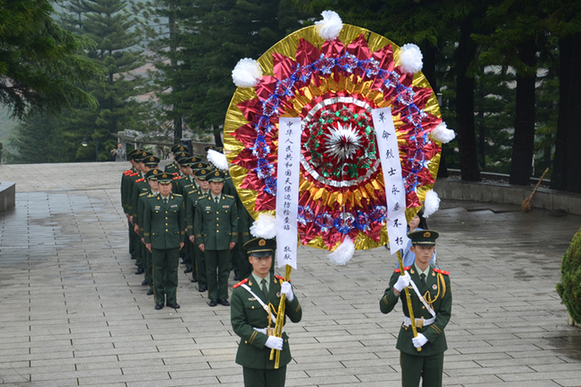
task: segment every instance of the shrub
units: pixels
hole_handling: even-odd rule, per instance
[[[567,251],[563,257],[561,267],[561,282],[556,285],[557,291],[561,298],[563,303],[566,307],[571,317],[577,324],[581,324],[581,228],[575,235]]]

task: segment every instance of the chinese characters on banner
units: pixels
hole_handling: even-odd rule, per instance
[[[295,269],[297,268],[297,242],[298,238],[297,227],[297,217],[299,186],[301,135],[301,118],[279,117],[278,173],[277,171],[276,220],[277,254],[278,267],[289,265]]]
[[[395,254],[399,250],[403,249],[407,244],[408,239],[407,234],[407,222],[405,214],[406,204],[405,190],[403,180],[396,133],[393,121],[390,107],[371,110],[376,133],[378,149],[380,154],[381,162],[384,178],[387,207],[387,229],[391,254]]]

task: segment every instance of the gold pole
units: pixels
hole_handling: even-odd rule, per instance
[[[409,290],[406,286],[404,289],[406,297],[409,315],[411,322],[412,330],[414,338],[418,336],[415,321],[413,310],[413,306],[411,300],[410,293],[409,295]],[[398,250],[397,253],[401,276],[405,276],[405,271],[403,266],[403,262],[401,254],[401,250]],[[420,346],[416,351],[420,352],[422,348]]]
[[[276,322],[274,330],[274,335],[277,337],[282,337],[282,332],[284,324],[285,309],[286,295],[281,294],[279,306],[276,318]],[[274,366],[274,370],[279,368],[280,354],[280,350],[271,349],[270,360],[274,360],[275,350],[276,352],[276,357]],[[292,267],[288,265],[285,265],[285,275],[284,280],[289,282]]]

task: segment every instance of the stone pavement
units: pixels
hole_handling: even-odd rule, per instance
[[[126,221],[120,206],[119,180],[126,163],[0,165],[0,180],[17,182],[16,207],[0,216],[0,383],[9,386],[242,386],[242,370],[234,361],[238,338],[231,329],[228,307],[208,308],[206,294],[200,294],[181,269],[178,293],[179,310],[167,308],[157,312],[128,255]],[[444,200],[439,211],[427,220],[432,228],[443,232],[438,245],[438,264],[450,272],[454,296],[453,313],[447,332],[449,349],[445,358],[445,386],[581,386],[581,329],[566,325],[567,315],[554,286],[560,279],[560,259],[581,223],[581,216],[553,217],[548,211],[535,209],[524,215],[516,205],[499,205]],[[304,310],[302,322],[287,325],[294,360],[288,365],[287,386],[400,386],[399,354],[394,345],[401,319],[401,307],[389,315],[380,314],[378,304],[396,261],[384,247],[357,253],[346,266],[336,266],[328,261],[325,251],[300,247],[297,268],[292,274],[293,283]]]

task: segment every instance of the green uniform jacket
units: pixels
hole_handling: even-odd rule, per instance
[[[138,208],[139,198],[142,193],[151,193],[151,189],[149,183],[146,182],[145,179],[138,179],[135,183],[132,190],[132,197],[130,202],[128,206],[128,214],[134,217],[133,222],[135,223],[137,222],[136,218],[138,215]]]
[[[194,233],[197,245],[204,244],[206,250],[230,250],[230,242],[238,242],[238,235],[237,222],[238,222],[236,205],[234,197],[224,194],[220,195],[220,202],[217,207],[210,194],[198,199],[194,219]]]
[[[178,173],[179,171],[179,167],[176,161],[175,160],[170,163],[166,164],[166,165],[164,168],[164,172],[171,173]]]
[[[124,171],[122,176],[121,183],[121,200],[124,212],[127,213],[129,199],[128,197],[130,185],[130,180],[134,177],[140,175],[132,167],[131,169]]]
[[[161,195],[153,195],[148,198],[148,205],[144,212],[144,220],[143,222],[145,243],[151,243],[153,249],[171,249],[180,247],[180,242],[185,242],[185,210],[182,195],[174,194],[169,194],[168,204],[164,204]]]
[[[202,189],[198,189],[189,192],[187,196],[186,203],[186,223],[187,231],[188,235],[194,235],[193,226],[193,221],[195,217],[195,211],[198,200],[203,197],[209,194],[209,190],[205,195],[201,190]]]
[[[245,289],[238,284],[233,287],[231,299],[231,322],[234,332],[241,338],[236,357],[236,363],[248,368],[261,369],[273,369],[275,361],[269,359],[271,349],[265,346],[268,336],[253,329],[254,328],[266,328],[268,324],[268,315],[257,300]],[[280,290],[283,280],[278,277],[271,276],[268,301],[264,304],[272,304],[275,316],[280,303]],[[286,301],[285,312],[285,323],[287,315],[292,322],[299,322],[302,317],[302,309],[295,293],[293,301]],[[279,366],[284,366],[290,362],[291,356],[287,335],[284,331],[282,337],[284,341],[283,348],[280,354]],[[241,282],[247,284],[255,294],[261,297],[262,293],[258,284],[254,282],[254,278],[251,276]],[[275,321],[270,326],[274,328]]]
[[[448,272],[430,268],[426,280],[426,285],[422,287],[420,278],[413,265],[409,270],[411,278],[417,286],[424,299],[431,304],[436,314],[436,319],[434,323],[426,327],[418,328],[418,333],[422,333],[428,340],[419,353],[412,343],[413,334],[411,326],[406,327],[402,324],[398,337],[396,348],[405,353],[420,356],[429,356],[444,352],[447,348],[444,330],[451,316],[452,300],[452,294]],[[407,302],[404,289],[397,297],[393,291],[393,286],[401,274],[398,268],[391,276],[389,287],[385,291],[384,295],[380,301],[380,309],[382,313],[386,314],[392,311],[400,297],[402,301],[402,309],[405,316],[409,317]],[[420,300],[410,285],[409,290],[415,319],[429,319],[433,317]]]
[[[137,218],[134,217],[134,221],[138,224],[139,228],[139,234],[142,239],[144,235],[144,228],[143,223],[145,210],[149,207],[148,201],[150,196],[152,197],[158,194],[154,194],[150,191],[148,192],[142,192],[139,197],[138,203]]]

